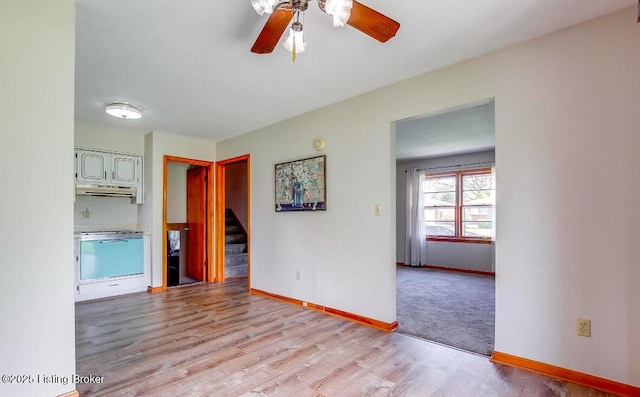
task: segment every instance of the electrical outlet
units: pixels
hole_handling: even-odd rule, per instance
[[[296,271],[296,280],[300,281],[301,279],[301,271],[297,270],[299,271]]]
[[[89,208],[85,208],[85,210],[81,211],[80,212],[80,218],[83,219],[89,219],[90,217],[90,213],[88,209]]]
[[[583,319],[579,318],[577,321],[577,335],[581,336],[590,337],[591,337],[591,321],[587,319]]]

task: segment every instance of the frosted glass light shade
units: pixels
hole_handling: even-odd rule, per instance
[[[307,44],[303,40],[303,31],[295,31],[290,28],[289,31],[289,36],[283,44],[283,47],[289,51],[293,53],[293,45],[295,40],[295,53],[301,53],[305,51]]]
[[[339,27],[344,26],[348,20],[350,16],[350,12],[353,6],[353,0],[326,0],[324,7],[327,14],[332,15],[333,17],[333,27]]]
[[[112,116],[125,119],[137,119],[141,118],[141,111],[137,108],[129,104],[123,103],[114,103],[106,106],[106,113]]]
[[[264,13],[271,14],[272,14],[274,8],[277,3],[278,0],[251,0],[251,3],[254,9],[259,15],[263,15]]]

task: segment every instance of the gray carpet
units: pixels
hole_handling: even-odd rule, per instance
[[[488,356],[492,353],[494,347],[495,311],[495,280],[492,276],[401,266],[397,267],[397,320],[399,324],[397,332],[415,336],[464,350]]]

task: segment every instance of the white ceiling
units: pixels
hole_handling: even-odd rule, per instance
[[[446,111],[426,117],[418,117],[396,122],[396,160],[408,160],[474,152],[495,149],[495,102],[491,100],[484,103],[474,104]]]
[[[319,10],[315,1],[311,2],[304,18],[305,39],[309,46],[293,64],[289,53],[278,45],[271,55],[251,54],[250,49],[267,18],[254,13],[249,0],[222,1],[202,0],[77,0],[75,112],[77,121],[141,134],[154,130],[189,135],[209,137],[217,141],[248,132],[357,95],[405,79],[635,4],[634,0],[361,0],[364,4],[398,21],[401,25],[396,37],[383,44],[350,27],[333,28],[330,17]],[[126,101],[143,109],[143,118],[139,120],[119,120],[106,115],[103,106],[114,101]]]

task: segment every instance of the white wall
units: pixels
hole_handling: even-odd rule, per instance
[[[76,196],[76,200],[74,204],[74,230],[79,231],[114,230],[118,229],[129,230],[135,230],[138,226],[138,204],[132,204],[130,198],[125,198],[82,196]],[[81,218],[81,211],[89,210],[89,218]]]
[[[218,159],[251,153],[252,200],[251,205],[252,254],[251,283],[254,288],[330,306],[384,321],[395,321],[395,201],[394,120],[431,113],[494,96],[496,107],[497,226],[499,233],[496,261],[496,350],[640,387],[640,311],[637,304],[640,300],[640,252],[633,244],[640,239],[640,216],[636,202],[640,188],[635,182],[640,165],[640,135],[637,130],[640,95],[640,30],[636,22],[636,6],[529,42],[411,79],[218,144]],[[321,213],[276,213],[273,209],[273,164],[315,154],[311,141],[318,136],[326,138],[328,211]],[[592,338],[575,336],[577,317],[592,319]],[[382,203],[383,217],[373,216],[375,203]],[[302,270],[302,281],[295,281],[295,270]]]
[[[166,133],[154,131],[144,136],[145,154],[145,202],[140,208],[138,222],[142,227],[151,231],[151,259],[152,287],[163,285],[162,274],[162,262],[164,254],[162,250],[162,239],[166,238],[163,234],[163,177],[164,155],[169,155],[206,161],[214,161],[215,157],[216,143],[210,140]],[[214,232],[211,237],[215,241]]]
[[[74,145],[78,147],[105,150],[140,155],[144,155],[144,135],[132,133],[117,129],[100,127],[82,122],[76,120],[74,131]],[[124,124],[132,120],[118,120]],[[105,113],[103,117],[111,117]]]
[[[70,377],[75,371],[75,341],[73,247],[73,154],[75,2],[71,0],[25,0],[0,2],[0,46],[2,53],[0,64],[0,176],[4,191],[0,198],[0,240],[3,244],[0,266],[2,273],[0,280],[0,374],[31,375],[44,374]],[[75,390],[75,384],[51,383],[47,384],[34,382],[30,384],[0,383],[0,396],[54,396]]]
[[[462,269],[479,271],[484,272],[494,272],[493,261],[493,244],[447,242],[427,241],[427,264],[433,266],[437,266],[455,269]]]
[[[498,237],[496,257],[497,276],[496,350],[506,352],[640,386],[639,300],[640,256],[632,242],[640,240],[639,215],[635,202],[640,193],[640,186],[629,182],[635,180],[640,169],[640,136],[637,132],[637,117],[640,100],[640,82],[637,73],[640,67],[640,31],[636,22],[636,6],[498,54],[500,80],[496,82],[496,149],[498,185],[497,218]],[[575,336],[577,317],[592,319],[592,338]]]
[[[218,143],[217,159],[222,160],[251,153],[251,202],[250,227],[252,236],[251,257],[251,287],[257,289],[346,311],[389,323],[395,321],[395,177],[395,156],[389,149],[392,144],[389,120],[377,118],[379,104],[362,97],[352,101],[328,107],[256,132]],[[327,207],[327,211],[284,213],[276,213],[274,201],[274,164],[318,155],[312,144],[317,136],[325,139]],[[375,216],[375,204],[382,205],[382,216]],[[301,281],[296,280],[296,271],[301,271]]]
[[[243,162],[233,163],[225,166],[225,190],[226,194],[225,201],[226,208],[231,208],[244,229],[247,230],[247,223],[248,219],[247,214],[247,199],[248,195],[247,174],[248,161],[241,161]]]
[[[396,162],[396,262],[404,263],[405,252],[406,224],[406,170],[413,168],[423,169],[480,163],[493,163],[495,159],[495,150],[487,150],[479,152],[405,161]],[[486,244],[429,241],[427,241],[427,261],[429,265],[453,268],[486,271],[490,272],[494,271],[493,264],[493,245]],[[469,166],[473,168],[485,168],[491,165],[483,165]],[[453,168],[443,168],[442,173]]]
[[[139,205],[131,203],[131,199],[125,198],[82,196],[77,196],[74,205],[74,225],[76,230],[128,229],[136,229],[138,224],[138,217]],[[111,151],[140,155],[144,155],[144,135],[128,133],[121,130],[103,128],[76,121],[74,136],[74,146],[78,147]],[[79,212],[89,210],[90,215],[88,219],[82,219]],[[110,117],[105,113],[104,117]],[[121,122],[126,123],[127,119]]]
[[[169,162],[167,166],[167,223],[187,223],[187,212],[186,208],[187,204],[187,170],[190,164],[175,162]]]

